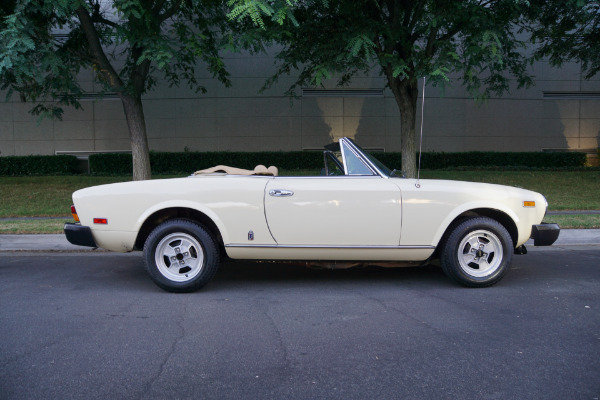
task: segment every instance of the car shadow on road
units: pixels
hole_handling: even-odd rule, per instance
[[[410,267],[401,267],[389,268],[374,266],[355,267],[346,269],[319,269],[296,263],[268,262],[239,262],[229,261],[223,263],[212,282],[209,290],[217,290],[238,285],[282,284],[304,285],[330,285],[334,283],[357,283],[362,282],[366,284],[389,283],[400,283],[408,285],[446,286],[450,284],[440,268],[436,266]]]

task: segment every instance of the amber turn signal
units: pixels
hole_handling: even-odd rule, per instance
[[[75,221],[76,222],[80,222],[80,221],[78,216],[74,205],[71,205],[71,212],[73,217]]]
[[[524,207],[535,207],[535,201],[524,201],[523,204]]]

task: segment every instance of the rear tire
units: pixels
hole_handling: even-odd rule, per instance
[[[144,247],[144,257],[146,269],[152,280],[162,289],[172,292],[192,292],[201,288],[210,281],[218,269],[220,260],[216,244],[209,232],[198,224],[189,220],[175,219],[163,223],[154,229],[146,240]]]
[[[509,269],[513,254],[513,243],[510,235],[504,226],[491,218],[483,217],[478,217],[464,220],[454,228],[443,245],[440,255],[440,260],[444,273],[457,282],[468,287],[487,287],[493,285],[502,279]]]

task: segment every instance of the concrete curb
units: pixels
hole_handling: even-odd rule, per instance
[[[99,249],[95,250],[91,248],[73,245],[67,241],[64,235],[60,234],[47,234],[27,235],[0,235],[0,252],[12,252],[16,251],[39,252],[93,252],[104,251]],[[600,245],[600,229],[563,229],[559,237],[553,246],[579,246]],[[527,248],[533,248],[533,241],[531,240],[526,243]],[[539,247],[535,249],[553,248],[552,246],[548,247]]]
[[[596,245],[600,245],[600,229],[562,229],[560,233],[559,237],[553,246],[573,246]],[[533,247],[533,241],[531,238],[525,245],[528,247]],[[539,247],[540,250],[545,247]]]
[[[88,252],[93,250],[92,248],[77,246],[68,242],[64,234],[25,234],[21,235],[0,235],[0,252],[17,251],[63,252],[67,251]]]

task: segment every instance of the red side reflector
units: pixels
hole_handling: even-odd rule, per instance
[[[93,220],[94,224],[107,224],[107,219],[105,218],[94,218]]]

